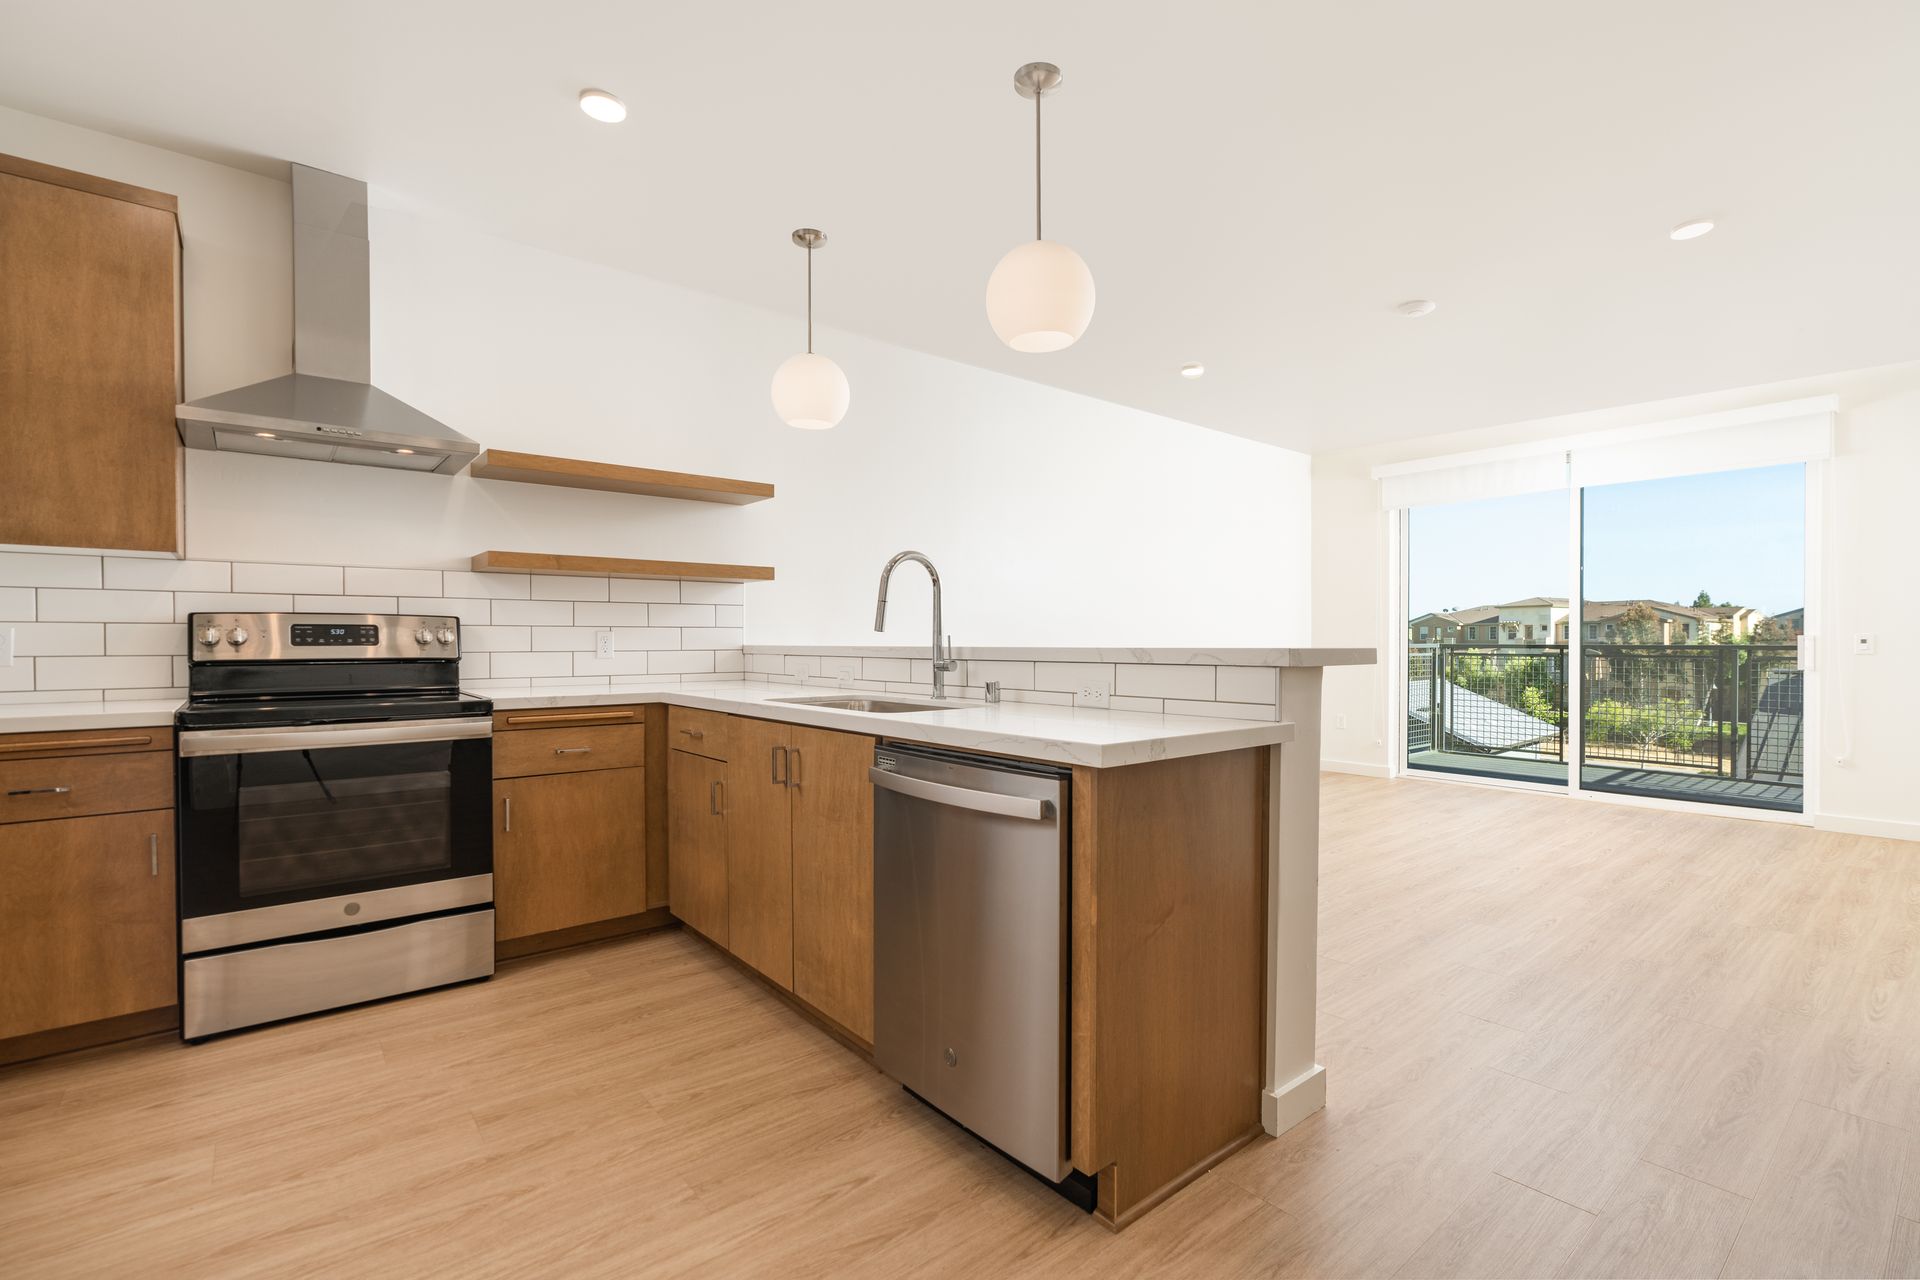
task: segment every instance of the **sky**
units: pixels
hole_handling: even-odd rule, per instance
[[[1755,606],[1771,615],[1804,604],[1804,468],[1796,464],[1589,488],[1585,492],[1583,541],[1586,599],[1646,598],[1690,604],[1703,588],[1716,601]],[[1409,513],[1409,617],[1436,610],[1499,603],[1531,596],[1568,597],[1568,494],[1565,490],[1414,509]]]

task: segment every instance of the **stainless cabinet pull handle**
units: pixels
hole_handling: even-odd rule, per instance
[[[69,794],[72,788],[65,786],[54,786],[52,787],[28,788],[11,790],[6,793],[9,797],[37,794]]]
[[[503,797],[503,831],[511,833],[511,796]]]
[[[680,728],[679,732],[693,739],[702,739],[704,736],[704,730],[685,728]]]
[[[788,748],[784,746],[776,746],[770,749],[771,775],[771,781],[778,785],[786,785],[785,770]]]
[[[150,876],[156,878],[158,873],[158,865],[157,846],[158,838],[157,833],[151,833],[149,837],[150,871]]]
[[[721,816],[721,789],[723,785],[722,780],[714,779],[710,786],[710,811],[713,816]]]
[[[582,754],[590,753],[593,748],[587,747],[577,747],[573,748],[554,748],[554,755]]]
[[[790,753],[789,775],[787,783],[789,787],[798,788],[801,784],[800,779],[802,759],[802,751],[798,748],[791,748]]]

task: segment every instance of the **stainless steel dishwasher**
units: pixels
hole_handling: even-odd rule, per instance
[[[875,1057],[882,1070],[952,1119],[1051,1182],[1059,1183],[1070,1174],[1066,1102],[1070,775],[1066,770],[931,748],[883,743],[869,773],[875,788]]]

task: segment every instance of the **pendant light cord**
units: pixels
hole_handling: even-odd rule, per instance
[[[1036,241],[1043,239],[1042,230],[1042,205],[1041,200],[1042,188],[1041,151],[1041,104],[1043,93],[1036,91],[1034,97],[1036,112],[1035,150],[1036,230]]]
[[[806,259],[806,310],[807,332],[807,354],[813,354],[813,327],[811,311],[812,297],[812,278],[811,263],[813,247],[809,242],[807,246]]]

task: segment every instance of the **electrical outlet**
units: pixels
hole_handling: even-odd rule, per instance
[[[1853,638],[1852,652],[1861,656],[1869,656],[1874,654],[1876,650],[1876,636],[1871,633],[1858,633]]]
[[[615,653],[615,632],[610,629],[596,630],[595,637],[597,658],[612,658]]]
[[[16,648],[15,643],[16,632],[14,628],[8,627],[0,630],[0,667],[10,667],[14,665]]]
[[[1074,701],[1076,706],[1095,707],[1105,707],[1109,705],[1110,688],[1105,682],[1095,683],[1091,682],[1081,686],[1076,693]]]
[[[834,662],[828,674],[842,688],[851,688],[854,680],[858,678],[858,668],[856,663],[848,661]]]
[[[1335,727],[1339,730],[1345,730],[1349,727],[1346,714],[1338,714],[1335,718]]]

